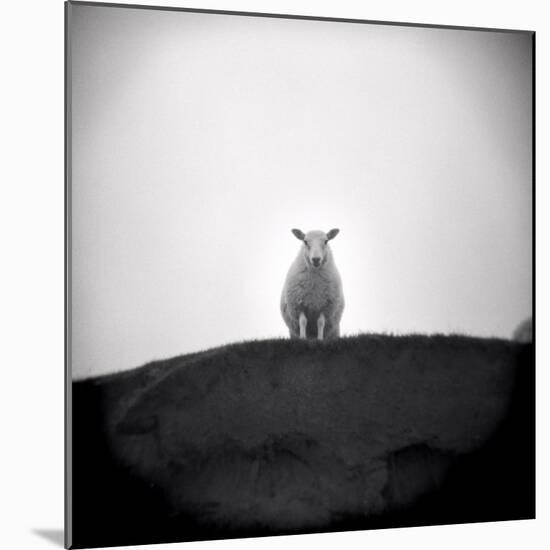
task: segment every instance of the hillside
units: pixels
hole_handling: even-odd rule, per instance
[[[534,516],[534,362],[532,345],[502,340],[452,336],[401,336],[363,335],[330,342],[275,340],[246,342],[152,363],[130,371],[73,383],[74,542],[76,547],[185,540],[427,524],[526,518]]]

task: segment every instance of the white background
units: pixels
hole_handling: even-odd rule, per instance
[[[60,1],[30,1],[4,4],[0,24],[2,83],[1,89],[2,183],[0,226],[2,258],[0,303],[2,314],[2,363],[5,374],[1,403],[2,463],[0,545],[4,548],[51,548],[53,544],[34,532],[63,527],[63,104],[63,7]],[[541,2],[499,2],[465,1],[451,5],[434,1],[370,2],[242,1],[194,2],[190,7],[245,10],[429,23],[532,29],[537,31],[538,158],[537,221],[537,281],[550,281],[547,235],[548,229],[548,162],[542,153],[548,150],[548,109],[543,100],[550,96],[548,73],[549,27]],[[548,284],[537,288],[538,370],[538,453],[537,486],[538,519],[533,521],[393,530],[187,544],[181,548],[300,548],[304,545],[331,548],[337,545],[353,548],[400,548],[405,547],[442,548],[544,548],[543,536],[549,536],[548,449],[548,347],[543,339],[548,330]]]

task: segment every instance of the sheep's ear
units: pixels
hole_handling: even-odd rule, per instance
[[[340,230],[336,228],[332,229],[327,233],[327,239],[330,240],[336,237]]]
[[[294,234],[296,238],[303,241],[305,237],[305,235],[301,230],[297,229],[291,229],[292,233]]]

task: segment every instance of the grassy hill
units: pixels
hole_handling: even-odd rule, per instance
[[[74,546],[140,543],[427,524],[527,518],[534,516],[534,362],[532,346],[503,340],[452,336],[400,336],[364,335],[329,342],[278,340],[244,342],[149,364],[129,371],[73,383]]]

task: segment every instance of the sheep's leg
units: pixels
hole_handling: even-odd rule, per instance
[[[323,341],[324,335],[325,321],[325,317],[323,313],[322,312],[317,321],[318,339]]]
[[[299,318],[300,337],[301,339],[305,339],[306,337],[306,333],[307,319],[304,313],[302,312],[301,311]]]

